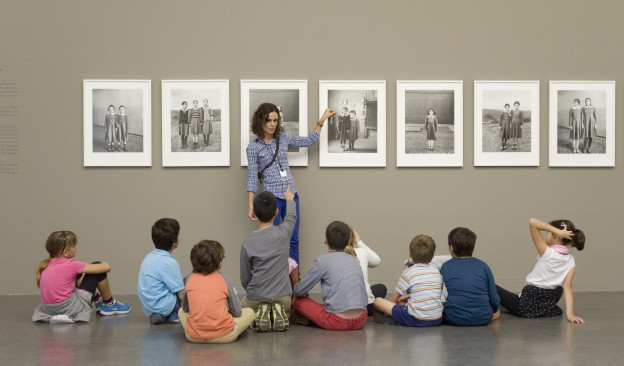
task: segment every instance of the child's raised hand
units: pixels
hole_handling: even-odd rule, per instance
[[[361,240],[361,239],[358,233],[356,232],[358,231],[353,230],[354,236],[354,240],[356,244]]]
[[[566,227],[563,228],[565,229],[560,229],[559,232],[558,236],[565,239],[573,239],[571,238],[575,235],[574,234],[572,231],[568,231]]]
[[[287,201],[292,201],[294,198],[294,193],[291,191],[290,186],[287,186],[286,190],[284,194],[284,199]]]

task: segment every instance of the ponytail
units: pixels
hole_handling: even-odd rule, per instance
[[[38,288],[40,284],[41,274],[47,267],[49,264],[52,258],[49,257],[49,258],[44,259],[39,265],[36,271],[36,281]]]
[[[566,239],[562,238],[562,243],[570,246],[577,249],[578,251],[582,251],[584,249],[585,239],[585,235],[583,231],[575,227],[574,223],[568,220],[563,219],[559,220],[554,220],[549,223],[556,228],[570,231],[574,234],[571,239]]]
[[[357,258],[357,255],[354,248],[352,246],[348,245],[347,245],[344,250],[344,252],[353,256]]]
[[[574,235],[571,241],[571,247],[575,247],[578,251],[582,251],[584,249],[585,239],[585,235],[583,231],[578,229],[574,229],[576,230],[573,230]]]

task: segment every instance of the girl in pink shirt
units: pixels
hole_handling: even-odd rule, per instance
[[[56,231],[49,235],[45,245],[50,256],[41,262],[36,272],[36,278],[40,291],[42,304],[37,307],[33,316],[33,322],[73,322],[78,321],[89,322],[91,315],[92,305],[94,302],[98,312],[103,315],[124,314],[130,312],[130,306],[119,302],[113,298],[106,273],[112,269],[108,263],[95,262],[91,264],[74,260],[78,242],[75,234],[70,231]]]

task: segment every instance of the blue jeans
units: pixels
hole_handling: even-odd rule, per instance
[[[290,249],[289,256],[293,259],[299,264],[299,238],[300,212],[299,198],[298,193],[295,193],[294,198],[296,205],[296,216],[297,214],[296,222],[290,242]],[[285,217],[286,213],[286,201],[280,198],[276,198],[277,202],[277,207],[280,213],[275,218],[274,225],[278,225],[282,222]]]
[[[434,320],[421,320],[416,318],[409,313],[407,306],[398,304],[392,307],[392,319],[396,322],[402,325],[412,327],[428,327],[437,326],[442,324],[442,316],[438,319]]]

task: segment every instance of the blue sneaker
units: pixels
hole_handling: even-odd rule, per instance
[[[94,304],[97,313],[98,312],[99,312],[103,305],[104,305],[103,301],[100,296],[100,298]]]
[[[180,323],[180,321],[178,313],[174,311],[166,318],[166,322],[169,323]]]
[[[102,315],[112,315],[125,314],[131,311],[131,306],[126,304],[121,303],[115,299],[112,304],[103,304],[99,312]]]

